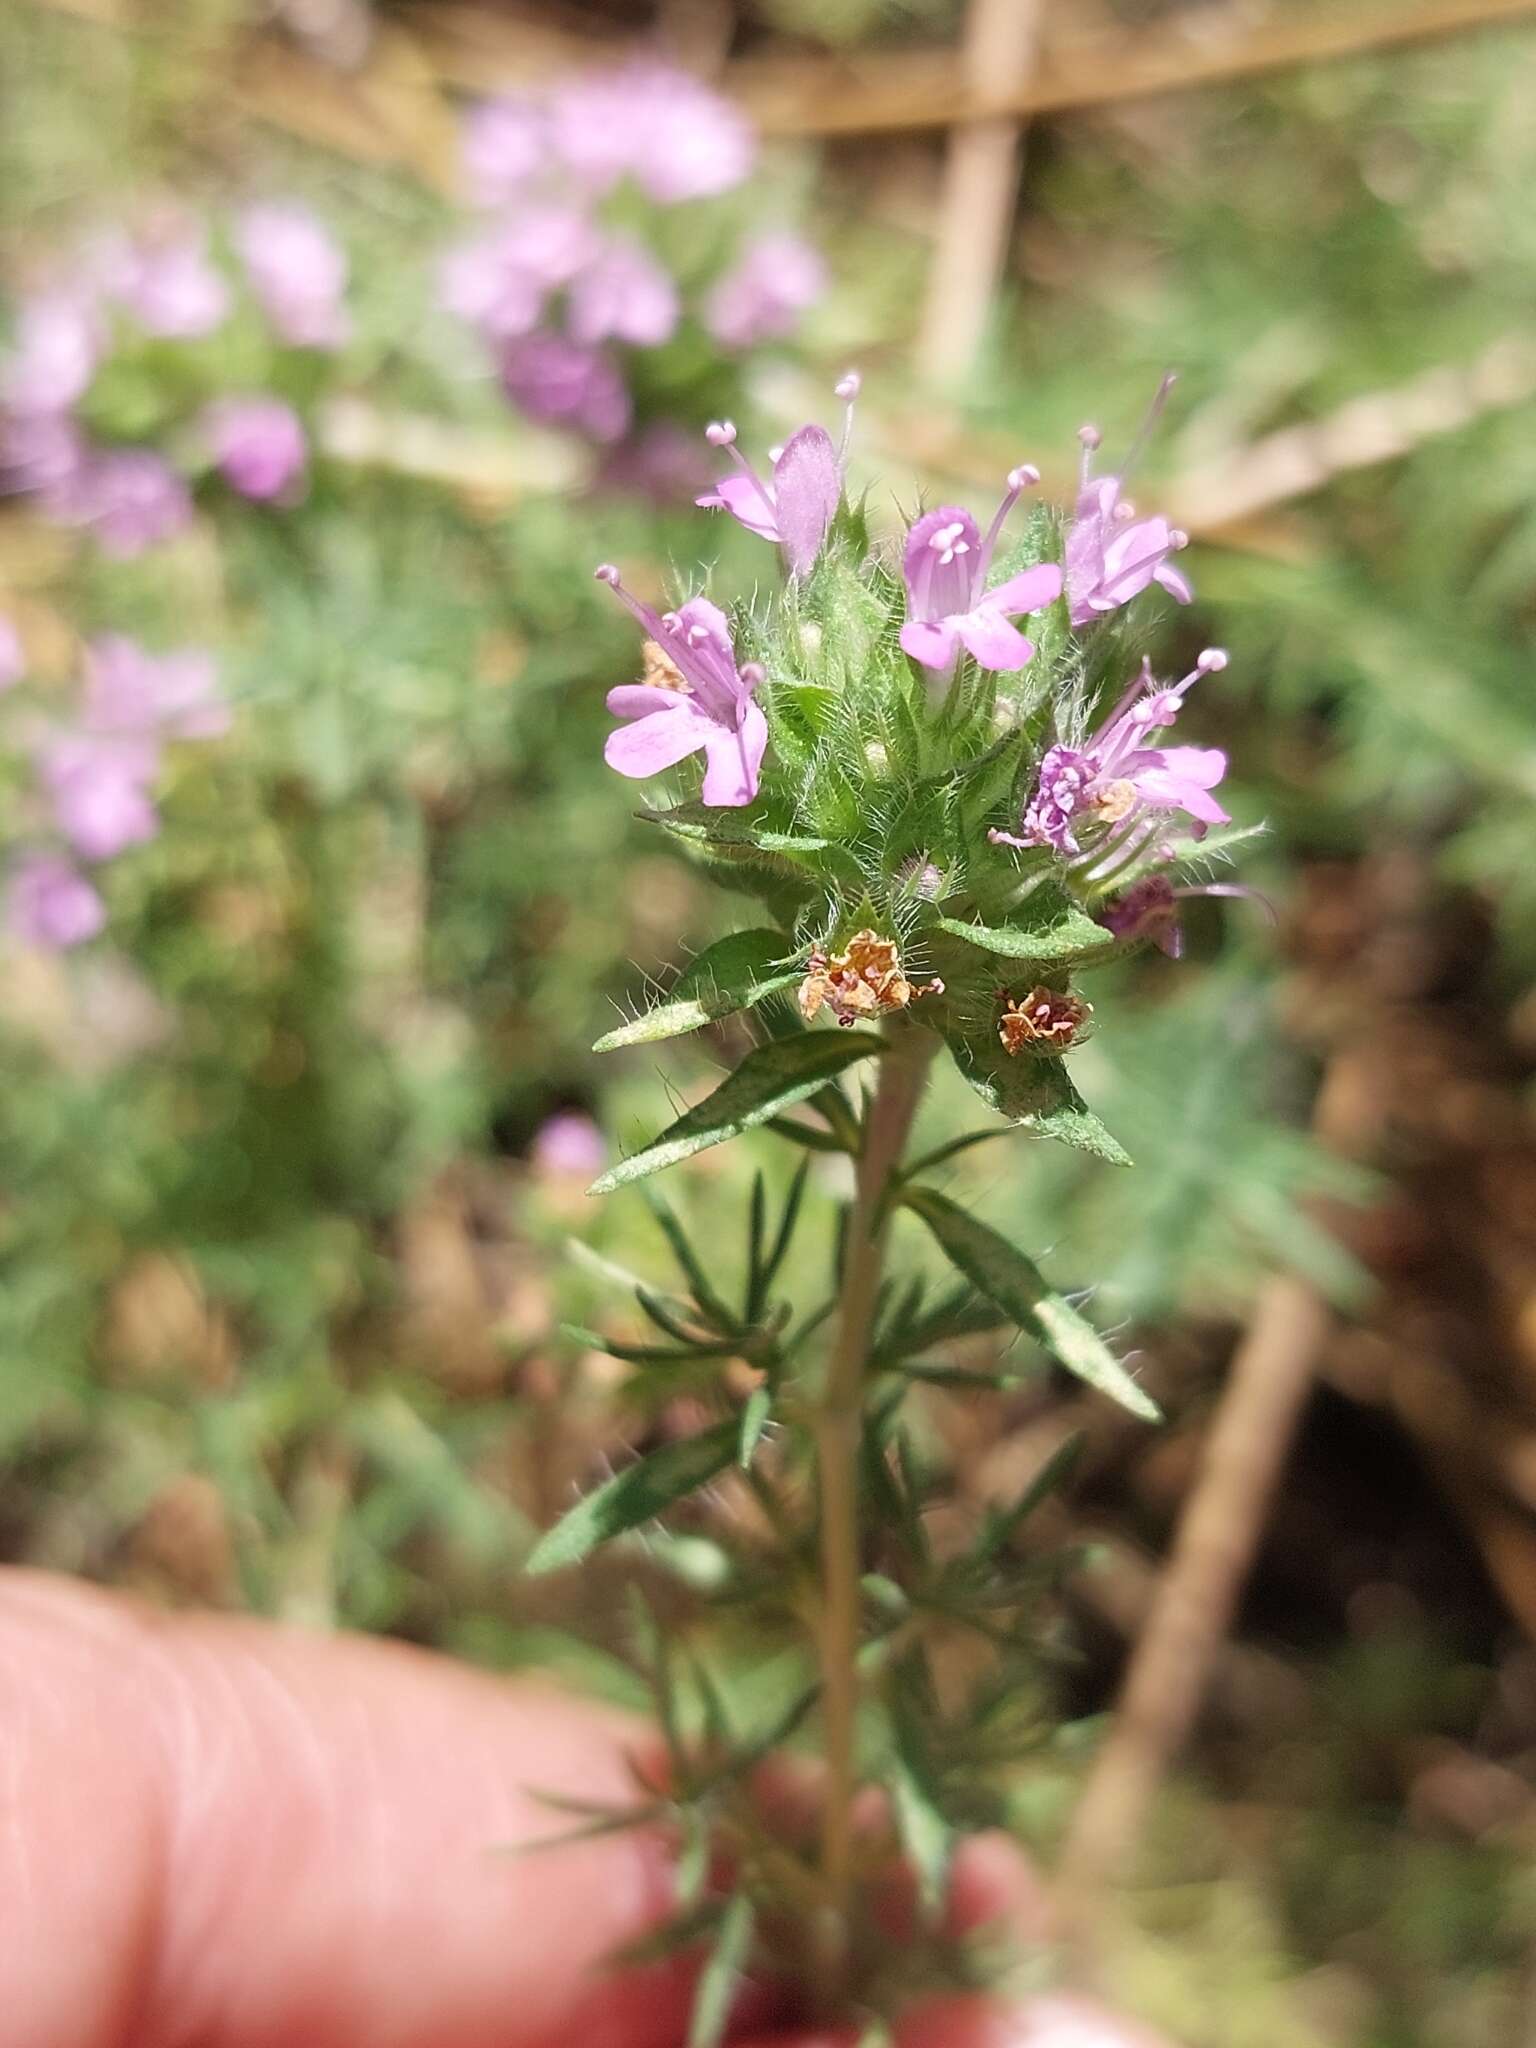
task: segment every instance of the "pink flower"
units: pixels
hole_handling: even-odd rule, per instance
[[[192,648],[154,657],[127,636],[113,635],[98,637],[88,648],[82,718],[86,730],[97,735],[140,738],[206,739],[220,737],[229,729],[231,713],[219,694],[216,668],[212,656]]]
[[[441,260],[439,283],[445,307],[492,342],[524,336],[538,326],[548,287],[507,254],[504,236],[498,232],[480,236],[449,249]]]
[[[174,226],[123,245],[112,257],[111,287],[134,320],[149,334],[165,338],[197,338],[211,333],[222,324],[230,308],[230,291],[224,279],[209,261],[205,236],[201,229]]]
[[[61,523],[74,523],[73,500],[86,465],[87,450],[81,433],[69,413],[18,414],[0,420],[0,489],[37,492],[42,498],[44,515]]]
[[[623,685],[608,692],[607,709],[627,723],[610,735],[603,752],[608,765],[632,779],[647,779],[702,749],[707,757],[701,801],[717,807],[741,807],[756,797],[767,738],[766,718],[753,697],[764,672],[753,662],[738,667],[725,615],[707,599],[696,596],[662,617],[623,588],[617,569],[605,564],[595,574],[618,595],[677,673],[683,687],[668,688],[653,684]]]
[[[659,346],[669,340],[677,327],[680,311],[677,287],[669,272],[643,248],[623,236],[610,237],[589,265],[574,278],[568,294],[567,324],[574,340],[589,345],[612,339],[642,347]]]
[[[953,668],[962,646],[987,670],[1010,672],[1024,667],[1033,656],[1033,643],[1011,623],[1012,617],[1040,610],[1061,594],[1062,572],[1055,563],[1040,563],[987,590],[985,581],[1004,522],[1024,489],[1038,481],[1038,471],[1026,465],[1009,472],[1007,491],[984,538],[968,510],[943,506],[920,517],[909,530],[903,560],[909,614],[900,634],[901,647],[915,660],[936,672]]]
[[[712,424],[705,433],[711,445],[728,451],[739,472],[721,479],[712,491],[696,498],[700,508],[725,510],[751,532],[782,547],[790,574],[801,577],[813,567],[841,501],[845,457],[851,433],[853,406],[861,382],[852,371],[837,384],[835,393],[846,401],[842,440],[836,446],[824,428],[811,424],[797,431],[775,456],[770,477],[763,478],[737,449],[735,425],[728,421]]]
[[[306,207],[290,204],[256,204],[245,211],[235,228],[235,243],[253,291],[269,323],[282,340],[294,346],[330,349],[342,345],[350,335],[350,323],[342,303],[347,281],[347,257],[320,221]]]
[[[756,151],[751,129],[739,110],[688,73],[654,60],[641,58],[615,69],[590,73],[569,82],[554,94],[550,111],[550,132],[553,150],[582,185],[595,194],[606,192],[628,175],[658,204],[670,204],[722,193],[740,184],[749,173]]]
[[[556,1113],[545,1121],[534,1136],[531,1157],[536,1168],[544,1174],[578,1176],[585,1180],[599,1174],[607,1161],[607,1149],[597,1125],[589,1116],[575,1110],[565,1110]]]
[[[1166,857],[1162,839],[1177,812],[1190,818],[1194,837],[1202,837],[1210,824],[1229,822],[1228,815],[1210,792],[1222,781],[1228,762],[1220,750],[1149,745],[1156,734],[1174,723],[1186,692],[1201,675],[1223,669],[1228,659],[1222,650],[1209,648],[1177,686],[1158,687],[1147,662],[1113,711],[1081,748],[1054,745],[1043,758],[1036,787],[1024,812],[1021,838],[993,830],[991,841],[1020,847],[1049,846],[1072,857],[1081,881],[1102,889],[1147,857]]]
[[[791,335],[805,311],[819,300],[827,287],[826,265],[819,252],[797,235],[777,231],[757,237],[713,285],[705,302],[703,317],[708,332],[724,348],[738,350]]]
[[[105,911],[101,898],[88,880],[67,861],[52,854],[34,853],[23,856],[9,879],[8,906],[10,929],[22,943],[51,951],[71,948],[94,937],[104,927]]]
[[[132,845],[152,840],[159,830],[159,819],[147,792],[158,765],[156,749],[145,741],[105,739],[86,733],[56,739],[39,761],[41,775],[52,796],[56,823],[75,850],[88,860],[108,860]]]
[[[204,414],[204,423],[218,468],[234,490],[254,501],[293,500],[302,494],[309,449],[303,427],[295,411],[283,401],[266,396],[231,397],[214,403]]]
[[[525,207],[494,229],[450,251],[443,263],[441,281],[446,306],[493,342],[529,335],[539,324],[549,293],[571,282],[600,256],[602,244],[583,209],[553,201]]]
[[[1072,625],[1080,627],[1121,606],[1156,581],[1183,604],[1194,595],[1187,580],[1168,558],[1186,545],[1188,536],[1159,516],[1137,520],[1133,505],[1120,496],[1123,481],[1159,414],[1174,380],[1170,375],[1163,380],[1145,422],[1119,472],[1099,478],[1090,477],[1091,459],[1101,442],[1097,429],[1087,425],[1078,432],[1083,451],[1081,479],[1074,520],[1068,532],[1065,552]]]
[[[104,552],[124,558],[134,557],[178,535],[192,520],[192,505],[185,483],[159,455],[148,449],[132,448],[87,455],[78,472],[66,486],[61,514],[70,522],[89,526]]]
[[[7,691],[16,685],[26,673],[26,659],[20,636],[12,620],[0,613],[0,692]]]
[[[556,333],[542,332],[508,343],[501,356],[501,377],[508,396],[532,419],[542,424],[571,428],[598,442],[617,441],[627,430],[631,417],[631,403],[623,378],[610,357],[600,349],[584,346]]]
[[[1258,891],[1246,885],[1209,883],[1174,887],[1163,873],[1150,873],[1137,880],[1121,894],[1100,905],[1092,914],[1116,938],[1127,943],[1148,938],[1173,960],[1182,957],[1185,942],[1178,918],[1178,903],[1197,898],[1246,899],[1257,903],[1273,923],[1276,915],[1272,904]]]
[[[481,104],[471,110],[464,120],[460,144],[461,162],[471,201],[482,206],[497,206],[514,199],[548,159],[549,141],[544,116],[532,102],[510,94]]]
[[[23,303],[15,324],[13,344],[0,372],[0,404],[15,416],[30,417],[64,413],[86,393],[101,359],[104,341],[100,317],[87,297],[66,291],[55,291],[36,296]]]

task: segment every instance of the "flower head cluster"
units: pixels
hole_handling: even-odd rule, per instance
[[[648,57],[564,80],[543,96],[501,98],[471,111],[462,134],[462,161],[469,199],[493,217],[445,257],[441,281],[447,307],[481,333],[507,395],[528,418],[606,446],[648,441],[659,420],[639,418],[633,355],[667,346],[690,318],[728,355],[788,335],[825,288],[822,261],[811,247],[782,229],[739,240],[721,266],[722,221],[685,236],[661,231],[671,209],[719,199],[745,182],[755,162],[755,139],[739,111],[690,74]],[[696,247],[702,260],[680,262],[677,251]]]
[[[251,501],[288,505],[303,493],[308,460],[308,434],[296,408],[271,388],[224,389],[225,332],[243,324],[242,361],[266,354],[266,384],[281,384],[287,350],[329,351],[347,339],[346,258],[321,223],[300,206],[256,205],[237,218],[230,236],[238,267],[216,255],[205,226],[178,213],[158,213],[136,234],[101,235],[76,253],[65,276],[24,300],[16,313],[11,346],[0,367],[0,487],[30,493],[46,518],[88,530],[106,553],[135,556],[177,536],[192,518],[191,480],[210,468]],[[153,444],[127,437],[139,428],[117,427],[114,373],[128,371],[136,387],[154,385],[165,419]],[[173,376],[166,372],[168,342],[180,352]]]
[[[156,836],[160,825],[153,794],[168,741],[218,738],[228,729],[229,717],[211,657],[192,649],[155,656],[123,636],[107,636],[87,648],[83,686],[70,723],[37,717],[26,737],[33,760],[42,837],[22,850],[9,879],[11,929],[26,943],[51,949],[69,948],[96,935],[106,919],[102,899],[81,864],[99,865]]]

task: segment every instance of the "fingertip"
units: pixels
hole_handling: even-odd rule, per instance
[[[1002,1830],[989,1830],[967,1838],[957,1850],[952,1867],[946,1917],[949,1932],[959,1935],[995,1927],[1024,1942],[1039,1943],[1054,1938],[1054,1918],[1045,1885],[1017,1843]]]

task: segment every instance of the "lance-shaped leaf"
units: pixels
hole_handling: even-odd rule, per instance
[[[617,1163],[592,1184],[590,1194],[603,1194],[659,1171],[780,1115],[783,1111],[816,1093],[829,1079],[857,1061],[884,1050],[884,1041],[870,1031],[805,1031],[754,1050],[706,1100],[686,1112],[641,1151]]]
[[[1098,1332],[1066,1300],[1054,1293],[1033,1263],[1001,1235],[936,1190],[910,1187],[901,1199],[925,1222],[951,1261],[973,1286],[993,1300],[1022,1328],[1032,1333],[1066,1368],[1143,1419],[1160,1420],[1158,1409],[1118,1362]]]
[[[714,1946],[698,1982],[690,2022],[686,2048],[718,2048],[724,2037],[732,2004],[750,1954],[754,1929],[754,1908],[746,1895],[739,1893],[728,1902],[720,1918]]]
[[[1014,1124],[1064,1142],[1113,1164],[1130,1165],[1130,1157],[1075,1089],[1061,1056],[1008,1055],[989,1024],[976,1029],[957,1019],[945,1023],[944,1035],[961,1074],[988,1106]]]
[[[597,1547],[651,1520],[723,1471],[738,1455],[740,1422],[734,1418],[695,1435],[669,1443],[611,1478],[581,1500],[543,1536],[527,1560],[526,1571],[536,1575],[579,1563]]]
[[[704,950],[685,971],[664,1000],[639,1017],[606,1033],[595,1043],[594,1052],[606,1052],[634,1044],[654,1042],[700,1029],[711,1021],[750,1007],[798,982],[804,969],[780,966],[786,945],[782,934],[768,929],[752,929],[729,936]]]
[[[980,950],[1004,958],[1056,967],[1111,955],[1116,949],[1115,942],[1105,929],[1076,908],[1062,906],[1046,922],[992,925],[945,917],[936,920],[937,929]]]
[[[805,833],[785,833],[755,822],[736,811],[687,802],[661,811],[641,811],[642,820],[662,826],[671,836],[709,852],[713,858],[726,859],[779,858],[818,853],[830,844],[824,837]]]

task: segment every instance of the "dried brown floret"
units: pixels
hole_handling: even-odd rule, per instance
[[[999,1039],[1008,1055],[1016,1055],[1031,1045],[1058,1050],[1072,1043],[1080,1029],[1092,1013],[1092,1006],[1074,995],[1036,986],[1020,999],[1005,994],[1005,1009],[999,1021]]]
[[[798,1004],[807,1022],[812,1021],[824,1005],[832,1010],[840,1025],[848,1026],[865,1017],[904,1009],[914,998],[943,992],[942,980],[914,986],[903,972],[897,943],[865,928],[848,940],[843,951],[830,956],[818,946],[809,956],[806,975],[798,992]]]

